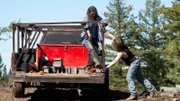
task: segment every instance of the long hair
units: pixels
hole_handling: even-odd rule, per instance
[[[114,46],[115,50],[117,50],[119,52],[126,47],[126,46],[123,41],[122,38],[116,37],[114,40]]]
[[[98,12],[95,6],[90,6],[88,9],[86,15],[87,13],[88,19],[91,19],[96,21],[100,21],[102,19],[98,14]],[[94,11],[95,13],[95,15],[92,19],[91,13],[90,15],[91,11]]]

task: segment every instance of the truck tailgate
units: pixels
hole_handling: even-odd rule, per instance
[[[16,75],[10,77],[10,80],[13,82],[38,82],[47,83],[45,82],[54,83],[90,83],[103,84],[104,82],[105,75],[103,73],[99,73],[83,74],[53,74],[47,73],[47,74],[31,73],[16,73]]]

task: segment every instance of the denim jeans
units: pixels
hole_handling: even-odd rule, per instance
[[[84,44],[88,49],[88,62],[87,67],[94,65],[93,64],[93,58],[91,54],[92,52],[92,46],[88,40],[83,40],[82,44]]]
[[[137,93],[134,81],[134,76],[137,80],[137,81],[146,87],[148,91],[148,92],[152,93],[150,92],[155,92],[156,90],[155,88],[150,82],[147,78],[145,78],[141,71],[140,66],[140,60],[139,58],[135,58],[137,59],[133,61],[130,66],[128,70],[128,72],[126,78],[128,83],[128,87],[131,94],[135,96],[137,96]]]
[[[88,49],[88,51],[89,55],[87,67],[91,66],[95,63],[93,62],[101,64],[100,63],[100,61],[98,55],[99,51],[98,48],[99,50],[98,46],[99,47],[97,42],[94,42],[94,43],[96,44],[92,44],[93,42],[91,43],[90,42],[89,40],[85,40],[81,43],[84,44]],[[92,45],[93,45],[93,46],[92,47]]]

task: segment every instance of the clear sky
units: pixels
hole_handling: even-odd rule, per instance
[[[21,22],[51,22],[70,21],[81,21],[84,17],[89,6],[94,5],[98,10],[99,15],[104,19],[103,12],[107,11],[106,7],[109,3],[110,0],[27,0],[29,1],[23,0],[0,0],[0,27],[7,26],[13,21],[17,21],[21,18]],[[10,67],[10,63],[12,48],[12,40],[10,39],[7,41],[0,41],[0,53],[3,59],[3,62],[7,65],[8,71]],[[145,7],[145,1],[147,0],[126,0],[127,4],[131,4],[134,8],[133,12],[136,16],[137,15],[140,9],[144,9]],[[162,0],[162,4],[165,4],[166,6],[170,6],[172,0]],[[5,37],[4,34],[3,37]]]

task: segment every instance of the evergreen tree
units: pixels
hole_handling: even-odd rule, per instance
[[[163,15],[159,13],[158,9],[162,8],[161,1],[159,0],[147,0],[146,2],[146,6],[145,10],[140,10],[138,18],[140,19],[136,22],[135,22],[136,17],[135,17],[131,14],[132,6],[125,6],[125,1],[123,0],[112,0],[107,8],[109,12],[105,12],[104,15],[108,18],[110,30],[112,34],[116,36],[120,36],[124,39],[125,43],[135,55],[140,57],[144,65],[142,65],[144,73],[157,88],[158,88],[162,85],[173,85],[173,83],[167,81],[171,81],[170,79],[166,78],[169,68],[170,65],[164,57],[163,51],[165,48],[165,44],[167,43],[167,39],[172,35],[169,31],[165,31],[166,27],[161,26],[164,25],[167,21],[167,20]],[[111,84],[115,86],[122,86],[126,85],[125,75],[121,67],[125,67],[126,66],[121,63],[116,65],[111,69],[110,74],[111,74],[110,79],[110,84]],[[112,45],[106,45],[106,49],[109,51],[105,53],[108,58],[107,61],[109,61],[108,59],[114,58],[114,53],[110,53],[109,50],[113,50]]]
[[[7,27],[0,27],[0,42],[2,40],[6,41],[7,39],[11,38],[11,36],[7,34],[6,34],[7,38],[2,38],[2,35],[6,33],[9,32],[13,31],[12,30],[12,26],[13,22]]]
[[[7,78],[8,77],[6,65],[5,65],[2,70],[3,71],[3,75],[2,76]]]
[[[0,78],[2,75],[2,69],[4,65],[2,62],[2,58],[0,53]]]
[[[180,19],[178,15],[180,14],[180,10],[179,12],[180,6],[180,2],[179,0],[175,0],[172,4],[172,7],[162,7],[160,10],[164,16],[167,20],[167,21],[164,25],[165,28],[167,32],[171,33],[170,34],[168,38],[169,39],[165,49],[164,52],[166,58],[171,65],[169,66],[172,68],[169,68],[169,74],[167,76],[168,78],[177,84],[178,83],[180,83],[180,61],[179,63],[180,57],[180,45],[179,47],[180,41],[179,42],[180,38]]]
[[[5,66],[2,60],[1,53],[0,55],[0,84],[3,83],[3,84],[7,83],[8,79],[7,69],[6,68],[6,64]],[[0,27],[0,41],[4,40],[5,41],[9,39],[10,38],[12,37],[8,34],[7,33],[12,31],[12,24],[15,22],[11,22],[9,26],[5,27]],[[3,34],[7,35],[7,37],[2,37]],[[20,20],[19,21],[20,23]]]
[[[4,84],[8,82],[8,77],[6,69],[6,67],[2,61],[2,58],[0,54],[0,84]]]
[[[159,0],[147,0],[146,2],[146,6],[145,10],[141,10],[139,13],[139,24],[138,22],[139,29],[136,34],[136,38],[139,42],[138,44],[137,42],[138,52],[139,54],[142,59],[143,64],[144,63],[146,68],[143,68],[145,75],[147,75],[152,82],[157,88],[157,89],[162,85],[169,85],[167,81],[169,81],[166,77],[166,76],[168,72],[169,64],[167,64],[167,62],[164,58],[164,56],[163,51],[167,42],[167,40],[169,33],[166,32],[164,27],[162,26],[166,21],[166,19],[160,14],[159,13],[158,8],[159,10],[162,6],[161,5],[161,1]],[[171,85],[174,83],[170,84]]]
[[[104,15],[108,21],[108,25],[110,28],[109,30],[111,34],[115,35],[116,36],[121,36],[126,42],[128,38],[127,37],[127,33],[130,31],[131,27],[130,25],[134,23],[133,22],[134,16],[130,14],[132,10],[132,5],[126,6],[125,0],[111,0],[108,5],[107,8],[108,11],[104,13]],[[127,85],[126,81],[125,77],[126,79],[125,73],[127,72],[123,72],[122,68],[125,67],[124,62],[123,64],[122,60],[120,64],[116,64],[114,67],[110,69],[110,82],[111,86],[120,87],[125,86]],[[115,52],[112,44],[108,44],[110,45],[106,45],[105,50],[106,48],[106,62],[108,62],[115,58],[116,52]]]

